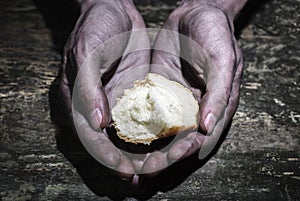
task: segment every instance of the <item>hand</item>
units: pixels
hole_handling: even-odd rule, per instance
[[[158,151],[150,155],[144,164],[143,168],[145,172],[158,172],[166,167],[170,162],[185,158],[199,151],[199,159],[205,158],[213,149],[232,118],[238,105],[240,80],[242,71],[242,54],[234,36],[233,18],[240,9],[234,7],[234,2],[242,8],[245,2],[239,3],[234,0],[224,1],[220,0],[225,4],[212,3],[208,0],[197,1],[191,0],[187,0],[182,3],[179,8],[172,12],[168,19],[165,23],[156,40],[152,61],[151,72],[163,75],[169,79],[176,81],[190,88],[193,92],[196,99],[198,100],[200,108],[199,127],[198,132],[193,132],[188,134],[174,143],[167,152]],[[178,33],[185,35],[181,37]]]
[[[70,120],[74,125],[81,140],[92,156],[103,164],[115,170],[121,179],[131,180],[134,172],[134,168],[130,160],[117,149],[109,139],[105,130],[110,120],[111,116],[110,111],[116,102],[116,98],[121,96],[125,88],[129,88],[134,80],[141,79],[149,72],[150,53],[149,42],[147,35],[142,29],[146,27],[141,17],[130,0],[119,0],[117,3],[113,1],[81,1],[81,14],[73,31],[65,47],[61,77],[60,89],[62,93],[65,104],[67,108]],[[134,74],[129,73],[134,70]]]

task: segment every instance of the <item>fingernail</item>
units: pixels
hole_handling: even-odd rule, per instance
[[[139,184],[139,175],[135,174],[134,175],[132,179],[132,184],[136,186]]]
[[[99,109],[97,107],[95,110],[96,112],[97,125],[98,123],[97,127],[98,126],[99,128],[102,122],[102,118],[103,120],[102,115]]]
[[[90,122],[93,129],[97,130],[98,129],[99,129],[102,122],[102,115],[99,109],[97,107],[92,113]]]
[[[212,130],[213,131],[216,121],[216,117],[211,113],[209,113],[206,118],[204,122],[204,125],[207,132],[207,134],[211,134]]]

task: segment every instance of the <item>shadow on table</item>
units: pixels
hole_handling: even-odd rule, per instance
[[[98,162],[90,156],[81,143],[76,133],[73,132],[72,127],[68,122],[68,119],[65,111],[64,104],[58,91],[59,77],[52,84],[49,94],[49,97],[52,121],[57,125],[56,139],[58,148],[61,152],[72,164],[77,170],[82,179],[89,188],[96,194],[100,196],[106,196],[117,201],[126,197],[134,197],[138,199],[149,199],[159,191],[165,192],[173,189],[182,183],[190,175],[205,164],[210,157],[214,155],[225,138],[229,128],[225,131],[214,151],[206,158],[200,161],[196,154],[190,157],[174,164],[169,167],[168,170],[161,173],[156,177],[151,179],[145,177],[140,187],[132,186],[129,182],[121,180],[115,176],[111,170]],[[42,14],[48,26],[52,32],[55,50],[62,54],[63,47],[79,15],[79,7],[70,0],[47,0],[43,1],[37,0],[33,0],[35,4]],[[264,3],[257,3],[249,10],[250,15],[242,15],[245,23],[250,19],[254,12],[254,8],[256,9]],[[240,22],[237,31],[239,33],[241,29],[246,25]]]
[[[253,0],[248,0],[242,11],[240,13],[234,25],[235,27],[235,35],[237,39],[239,38],[242,30],[247,26],[258,10],[263,8],[265,4],[266,4],[272,0],[263,0],[259,1]]]
[[[205,164],[212,155],[214,155],[223,141],[226,135],[225,133],[212,153],[206,158],[200,161],[197,154],[179,162],[177,162],[172,165],[165,171],[164,171],[154,178],[142,177],[142,181],[140,186],[134,186],[128,181],[124,181],[115,176],[113,171],[100,163],[90,156],[81,143],[77,135],[72,130],[71,126],[67,124],[67,118],[63,107],[62,101],[58,99],[58,94],[59,94],[57,85],[53,85],[50,96],[52,121],[57,125],[56,139],[58,148],[61,152],[72,164],[74,166],[84,182],[94,193],[100,196],[106,196],[114,200],[122,200],[128,197],[133,197],[140,200],[148,199],[155,195],[158,191],[165,192],[172,190],[183,182],[189,176],[194,172]]]
[[[63,49],[64,45],[68,38],[78,18],[80,13],[80,9],[79,5],[75,3],[77,0],[32,0],[40,12],[44,19],[48,28],[52,31],[52,38],[54,46],[55,51],[59,52],[61,54],[63,53]]]
[[[68,118],[66,114],[63,101],[60,98],[58,86],[58,82],[57,81],[53,83],[50,92],[51,118],[56,125],[56,136],[57,146],[60,151],[71,163],[74,166],[84,182],[94,193],[100,196],[106,196],[114,200],[122,200],[128,197],[133,197],[142,200],[148,199],[155,195],[158,191],[165,192],[173,189],[182,183],[185,179],[202,166],[215,154],[225,138],[228,128],[226,131],[213,152],[203,160],[199,160],[197,154],[179,162],[177,162],[168,167],[167,171],[164,171],[154,178],[142,177],[142,181],[140,186],[134,186],[128,181],[124,181],[115,176],[114,171],[104,166],[89,155],[79,139],[76,133],[74,133],[72,127],[68,122]]]

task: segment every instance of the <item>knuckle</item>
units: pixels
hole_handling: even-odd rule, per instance
[[[119,154],[113,145],[108,140],[100,139],[96,139],[92,144],[93,147],[92,147],[95,152],[95,153],[100,160],[100,162],[109,167],[118,167],[118,166],[120,162],[120,156]]]
[[[161,170],[167,167],[167,161],[164,154],[162,154],[158,152],[154,152],[148,159],[147,161],[146,168],[147,173],[156,172]]]
[[[178,141],[176,145],[173,146],[169,152],[168,158],[172,161],[176,161],[180,159],[186,152],[191,145],[193,143],[188,139],[184,139],[179,141]]]
[[[90,92],[90,90],[83,88],[85,89],[81,89],[79,93],[79,97],[82,103],[91,104],[93,103],[95,99],[95,95],[92,95],[94,94]]]

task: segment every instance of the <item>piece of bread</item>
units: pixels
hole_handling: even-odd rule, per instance
[[[149,73],[144,80],[136,81],[133,88],[125,90],[123,98],[118,99],[116,104],[112,110],[112,116],[117,133],[119,137],[127,142],[136,143],[150,144],[153,140],[177,134],[179,132],[197,128],[198,124],[198,120],[199,106],[191,91],[178,83],[167,79],[159,75],[155,74]]]

